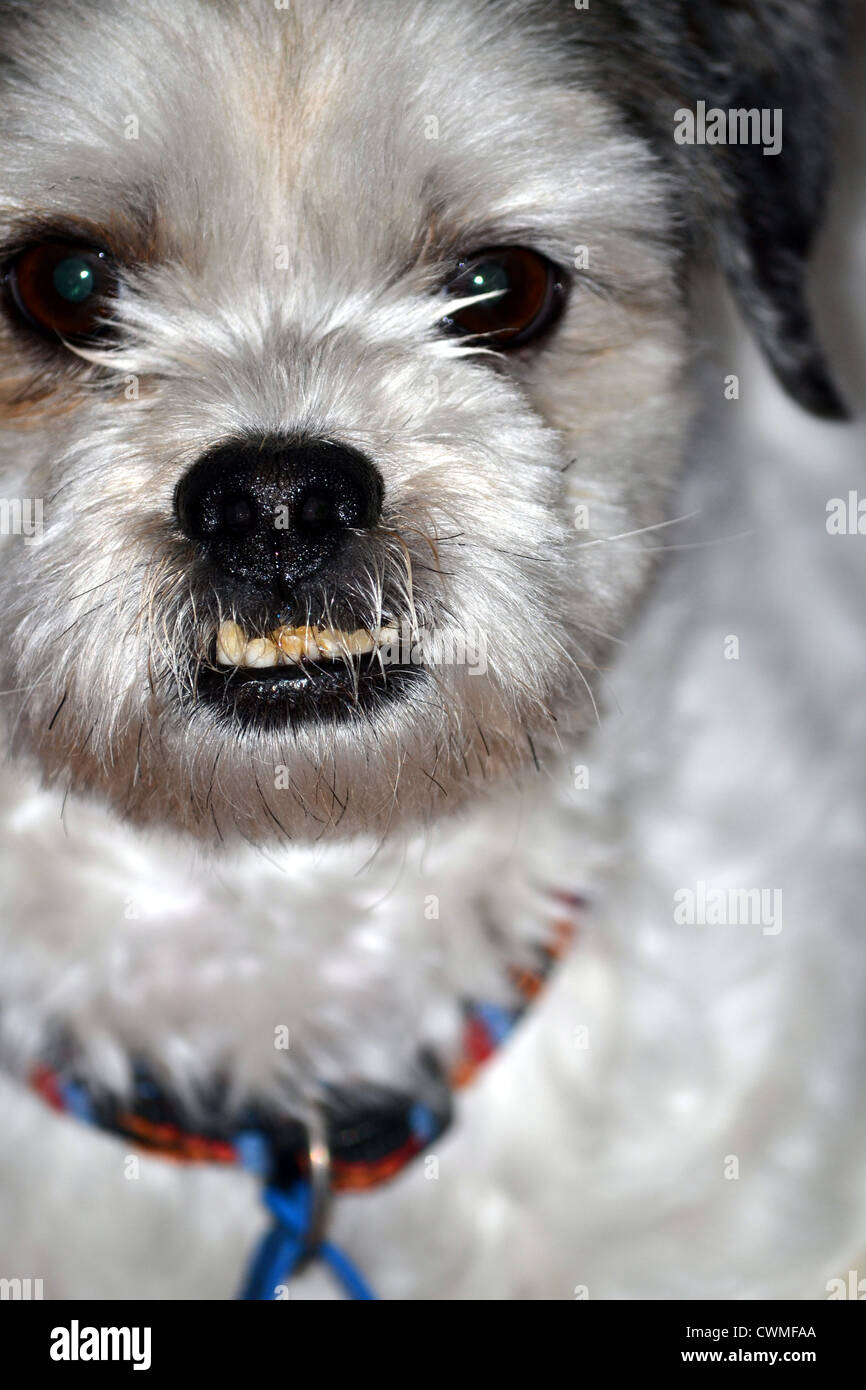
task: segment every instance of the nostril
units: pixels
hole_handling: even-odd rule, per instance
[[[255,529],[258,522],[258,513],[253,499],[247,495],[240,495],[223,500],[221,511],[221,526],[216,527],[229,535],[242,536]]]
[[[309,493],[299,501],[296,511],[296,524],[309,529],[324,529],[340,524],[341,519],[333,498],[322,492],[314,491]]]
[[[320,445],[308,448],[296,463],[290,488],[291,494],[292,525],[298,533],[318,533],[369,529],[377,524],[380,515],[383,497],[381,478],[372,463],[363,456],[345,447]]]

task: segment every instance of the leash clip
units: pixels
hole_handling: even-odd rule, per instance
[[[309,1173],[310,1195],[310,1209],[309,1222],[305,1236],[305,1250],[308,1257],[314,1254],[323,1241],[329,1221],[333,1198],[331,1157],[326,1128],[320,1112],[316,1110],[314,1117],[306,1127],[306,1138]]]

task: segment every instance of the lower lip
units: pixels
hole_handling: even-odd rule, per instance
[[[404,697],[415,682],[425,679],[424,668],[417,665],[390,665],[383,667],[373,655],[361,659],[352,672],[343,662],[310,663],[292,667],[203,669],[199,675],[197,694],[199,702],[211,708],[221,721],[231,725],[258,729],[296,727],[311,720],[336,722],[371,713],[385,704]]]

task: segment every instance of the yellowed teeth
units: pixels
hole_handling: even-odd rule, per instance
[[[216,645],[216,660],[219,665],[249,668],[261,668],[297,664],[310,661],[348,658],[372,652],[397,640],[399,635],[397,627],[382,627],[373,632],[366,629],[344,630],[303,625],[296,627],[281,626],[265,637],[248,638],[237,623],[226,619],[219,627]]]

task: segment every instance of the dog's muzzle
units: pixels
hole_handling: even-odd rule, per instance
[[[312,716],[338,718],[400,695],[420,672],[386,659],[393,631],[382,621],[371,627],[348,619],[340,626],[312,614],[312,593],[319,594],[325,606],[339,612],[342,597],[365,562],[364,548],[381,517],[385,486],[375,465],[355,448],[329,441],[267,436],[223,444],[200,458],[177,485],[174,502],[176,524],[198,556],[223,612],[256,611],[254,622],[221,619],[196,683],[197,698],[238,722],[277,726]]]

